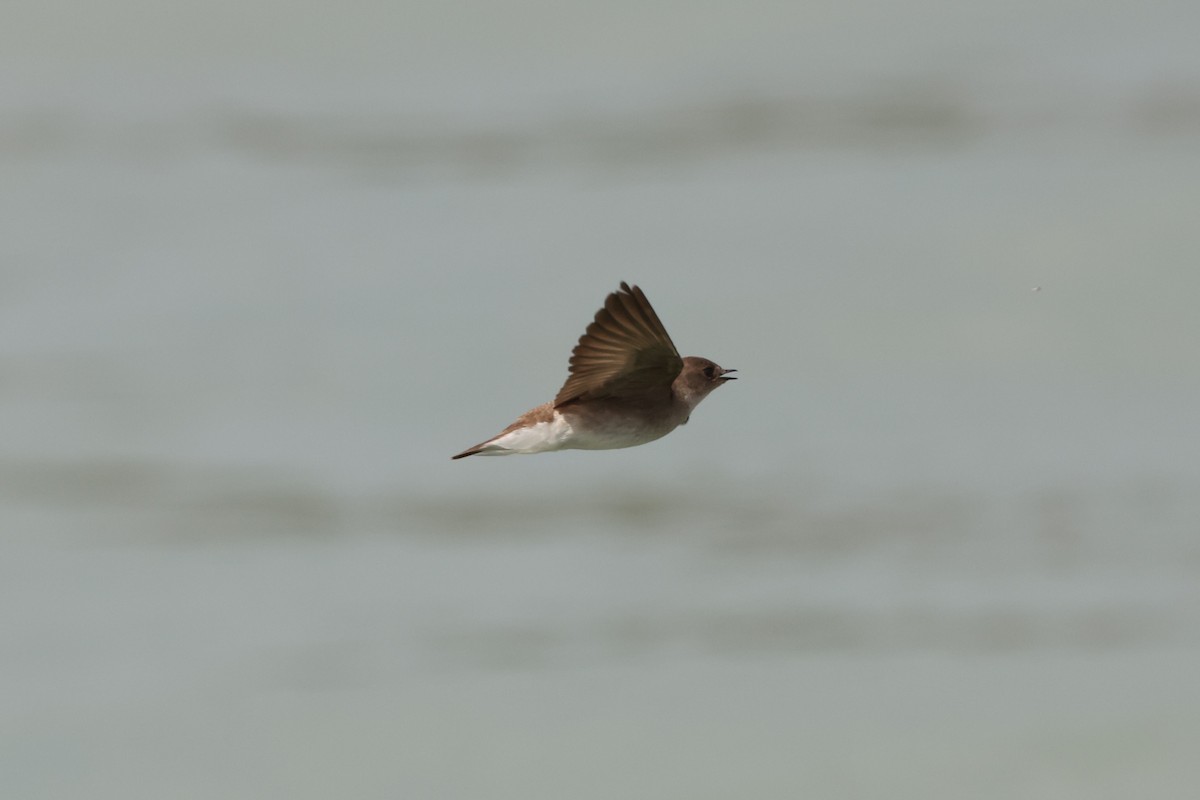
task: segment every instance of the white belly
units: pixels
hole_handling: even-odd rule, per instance
[[[636,446],[661,438],[671,429],[653,429],[641,426],[616,425],[600,429],[581,429],[574,426],[556,409],[551,420],[505,433],[492,440],[480,451],[479,455],[529,454],[567,449],[614,449]]]
[[[561,413],[555,411],[552,420],[517,429],[501,435],[492,440],[480,451],[479,455],[531,454],[562,449],[571,445],[566,444],[572,437],[574,430]]]

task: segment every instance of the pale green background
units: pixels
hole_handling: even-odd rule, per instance
[[[493,3],[116,2],[5,2],[0,20],[0,796],[19,798],[1063,798],[1193,797],[1200,782],[1200,334],[1200,4],[1127,2]],[[682,350],[741,370],[671,437],[638,450],[449,461],[558,389],[574,339],[620,279],[642,284]]]

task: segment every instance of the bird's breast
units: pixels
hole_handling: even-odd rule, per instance
[[[681,421],[674,415],[662,413],[647,413],[618,406],[582,404],[563,408],[559,412],[573,431],[563,444],[562,448],[585,449],[612,449],[636,446],[661,438],[675,428]]]

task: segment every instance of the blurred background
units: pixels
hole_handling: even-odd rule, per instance
[[[0,795],[25,798],[794,798],[1190,798],[1200,783],[1200,423],[1200,269],[1200,4],[1161,2],[607,2],[56,2],[8,0],[0,41]],[[640,449],[449,461],[557,391],[577,336],[621,279],[642,285],[680,348],[741,371],[672,436]]]

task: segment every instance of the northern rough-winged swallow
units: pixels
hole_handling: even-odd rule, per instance
[[[611,293],[577,344],[570,359],[569,376],[553,401],[526,412],[499,434],[452,457],[457,459],[473,455],[527,454],[566,449],[611,449],[635,446],[656,440],[688,421],[691,412],[713,389],[732,379],[730,371],[703,357],[681,357],[641,288],[622,282],[619,291]]]

